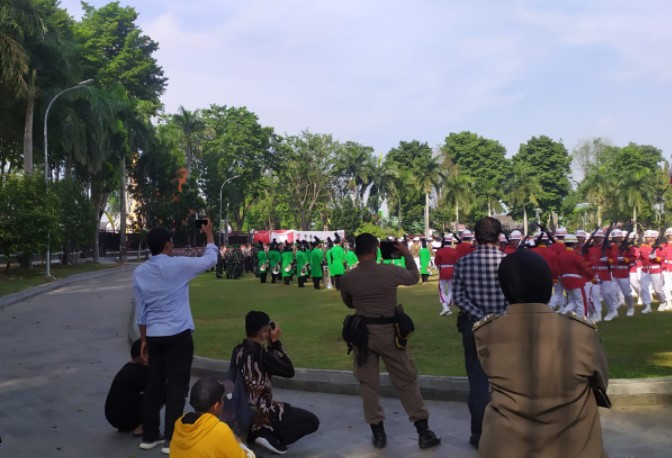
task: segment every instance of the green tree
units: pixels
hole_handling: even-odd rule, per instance
[[[527,235],[528,227],[528,222],[527,205],[539,205],[537,196],[541,193],[542,189],[538,179],[527,165],[522,163],[516,163],[513,167],[513,174],[511,179],[508,183],[506,201],[514,208],[519,207],[522,209],[523,217],[523,222],[525,235]]]
[[[391,214],[397,213],[398,228],[407,231],[422,230],[425,199],[424,192],[415,183],[412,171],[416,160],[428,160],[432,155],[432,151],[427,143],[422,143],[416,140],[408,142],[402,140],[397,147],[391,149],[386,156],[385,166],[396,171],[393,185],[388,193],[388,207]]]
[[[252,205],[261,195],[264,183],[263,178],[269,175],[279,161],[277,151],[278,140],[272,128],[262,126],[259,122],[257,115],[242,107],[231,107],[212,105],[200,113],[205,127],[202,140],[203,158],[201,165],[202,173],[201,184],[210,209],[219,208],[219,194],[222,189],[222,198],[227,205],[233,226],[237,229],[242,228],[248,211]],[[226,181],[235,176],[239,177],[223,185]]]
[[[656,178],[655,171],[645,167],[638,167],[637,169],[631,170],[621,178],[618,188],[623,197],[617,201],[621,204],[622,208],[631,210],[633,227],[637,227],[638,216],[646,205],[651,205],[655,202],[656,188]]]
[[[425,197],[424,222],[424,232],[425,236],[429,236],[429,218],[430,196],[433,190],[438,190],[442,181],[444,176],[440,169],[440,159],[434,155],[429,157],[425,156],[416,158],[413,163],[412,172],[416,185],[421,189]]]
[[[173,115],[172,120],[179,128],[182,134],[186,155],[187,173],[187,177],[191,176],[193,157],[194,152],[196,148],[199,133],[203,131],[205,127],[205,123],[201,120],[199,112],[186,110],[183,106],[180,106],[177,114]]]
[[[559,211],[563,200],[568,194],[570,190],[569,176],[571,159],[566,148],[561,142],[557,142],[543,135],[538,137],[533,137],[526,143],[521,145],[519,151],[512,159],[513,167],[525,164],[529,167],[529,175],[537,178],[541,186],[541,190],[536,197],[543,212]]]
[[[475,198],[472,205],[477,212],[491,216],[495,210],[501,210],[500,200],[503,198],[502,185],[511,174],[511,163],[506,157],[506,150],[498,141],[485,138],[468,131],[458,133],[452,133],[446,137],[442,149],[442,153],[445,159],[458,166],[461,172],[469,176],[473,179]]]
[[[447,172],[442,186],[443,203],[454,210],[455,217],[453,231],[457,232],[460,220],[460,210],[467,210],[473,201],[473,193],[472,188],[474,181],[470,176],[461,173],[459,166],[453,164],[448,160],[446,160],[446,166]]]
[[[48,192],[43,178],[34,176],[10,176],[0,180],[0,251],[4,256],[7,263],[6,272],[9,276],[9,264],[11,255],[18,254],[22,267],[31,269],[33,256],[46,251],[49,236],[51,246],[60,246],[62,231],[52,229],[60,227],[58,213],[59,204],[58,195],[53,192]]]
[[[285,155],[282,168],[278,170],[280,181],[279,191],[296,216],[296,220],[302,230],[309,230],[311,222],[315,220],[319,213],[320,206],[330,203],[332,197],[333,178],[332,167],[338,150],[341,146],[331,135],[323,134],[314,134],[304,130],[300,136],[291,136],[286,138],[284,142]]]
[[[334,172],[338,186],[343,194],[348,193],[353,201],[358,200],[363,202],[365,193],[368,188],[372,178],[375,161],[373,155],[374,149],[355,142],[349,141],[344,143],[342,147],[337,150],[337,155],[335,159]]]

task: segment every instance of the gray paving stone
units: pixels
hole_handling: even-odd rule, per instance
[[[109,426],[104,417],[103,408],[109,384],[117,370],[127,361],[129,350],[127,332],[131,311],[130,268],[77,283],[17,302],[0,310],[0,436],[3,442],[0,457],[128,457],[157,458],[162,456],[159,448],[144,452],[138,448],[139,440],[118,432]],[[328,458],[433,457],[472,458],[478,454],[465,442],[469,434],[469,417],[466,403],[429,400],[430,425],[442,438],[442,445],[431,450],[419,451],[413,426],[408,420],[396,398],[382,398],[387,417],[388,447],[382,451],[373,449],[370,442],[370,431],[363,419],[360,400],[358,396],[276,389],[276,398],[314,411],[322,421],[319,431],[293,445],[286,456]],[[605,442],[610,458],[654,458],[670,457],[672,418],[669,404],[647,407],[622,407],[601,411]],[[259,456],[272,456],[258,448]]]

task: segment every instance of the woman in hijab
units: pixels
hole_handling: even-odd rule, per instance
[[[517,252],[506,257],[501,263],[498,272],[501,288],[510,305],[504,315],[487,317],[474,325],[474,333],[479,359],[491,383],[492,399],[486,410],[483,422],[483,432],[479,446],[479,457],[555,457],[592,458],[606,456],[603,449],[602,434],[594,389],[606,392],[608,376],[606,359],[594,323],[576,315],[558,315],[547,306],[552,290],[552,279],[550,270],[543,258],[533,252]]]

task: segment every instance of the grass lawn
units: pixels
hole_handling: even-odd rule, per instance
[[[25,270],[17,268],[12,268],[9,277],[3,271],[0,275],[0,296],[2,296],[13,293],[32,287],[41,285],[52,281],[45,276],[45,270],[43,266],[37,266],[32,270]],[[105,265],[89,263],[66,266],[56,265],[51,267],[51,274],[57,279],[64,278],[76,274],[84,273],[117,266],[115,265]]]
[[[295,282],[289,287],[282,284],[262,284],[253,276],[249,275],[240,280],[216,279],[214,273],[207,273],[192,281],[190,291],[193,314],[197,330],[195,334],[195,351],[197,355],[229,360],[232,348],[244,338],[244,316],[250,310],[263,310],[280,324],[283,331],[281,339],[296,367],[349,370],[352,366],[351,356],[346,355],[346,347],[341,338],[342,319],[351,311],[343,304],[337,290],[314,290],[311,284],[300,290]],[[627,319],[621,312],[621,317],[611,322],[598,324],[609,362],[610,378],[635,378],[659,376],[672,376],[672,313],[656,313],[641,315],[638,307],[636,316]],[[456,316],[440,317],[436,276],[429,283],[399,288],[398,298],[415,322],[416,330],[409,343],[409,350],[421,374],[465,376],[461,338],[456,328]]]

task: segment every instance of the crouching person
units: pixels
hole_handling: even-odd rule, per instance
[[[177,458],[198,457],[205,458],[209,457],[226,458],[255,458],[254,453],[245,446],[234,434],[228,425],[219,419],[223,412],[224,399],[233,392],[234,385],[230,381],[222,382],[212,375],[201,379],[195,383],[191,390],[189,402],[195,411],[186,414],[176,421],[170,447],[170,456]]]
[[[272,385],[272,376],[291,378],[295,373],[293,365],[279,339],[281,332],[280,325],[271,321],[268,314],[258,311],[251,311],[246,315],[245,324],[247,338],[243,342],[234,348],[232,360],[242,377],[249,403],[255,411],[247,438],[248,443],[255,443],[276,454],[285,454],[288,446],[319,428],[319,420],[313,413],[290,405],[290,404],[273,400]]]

